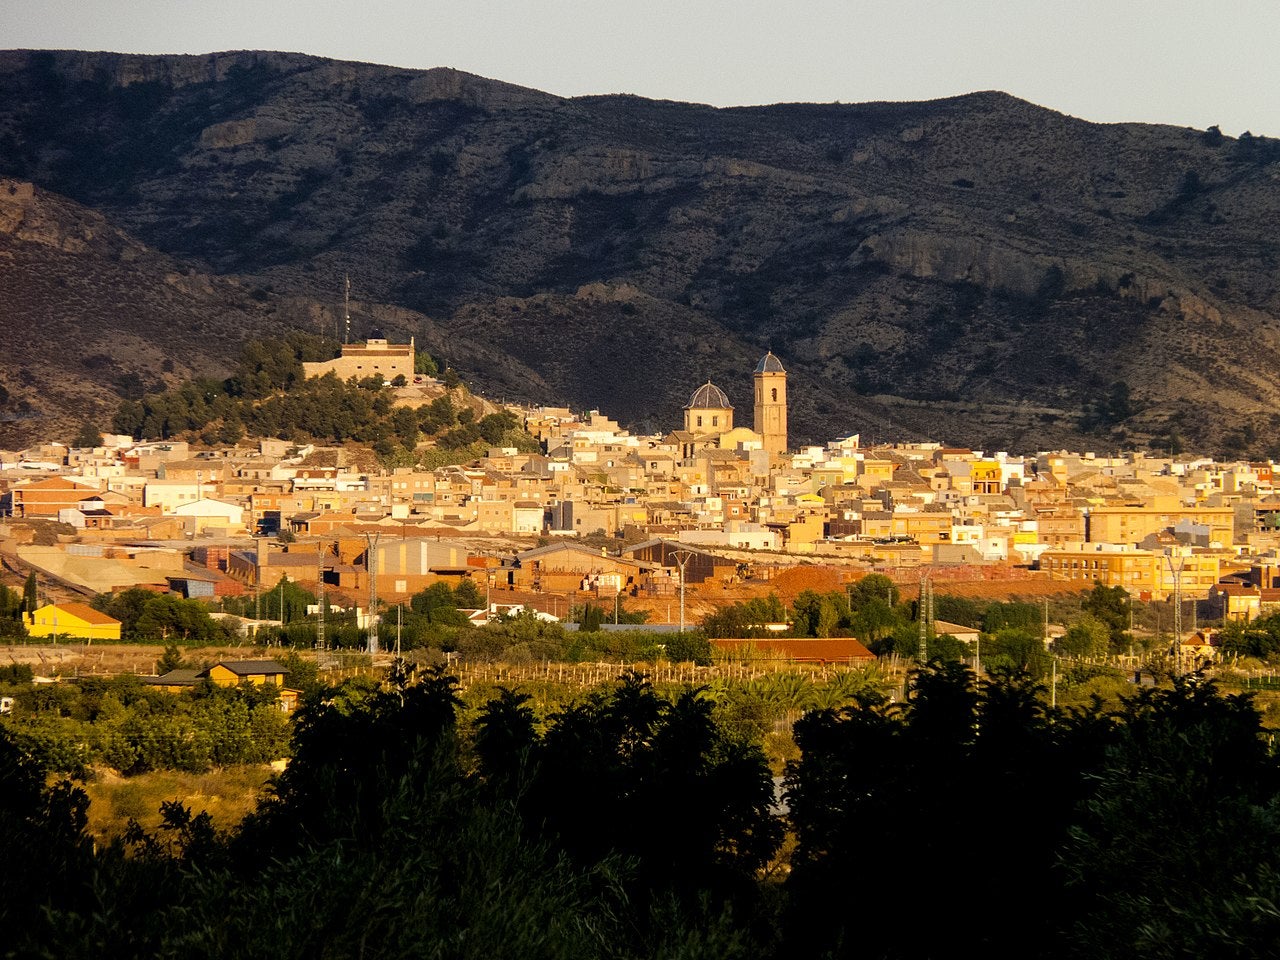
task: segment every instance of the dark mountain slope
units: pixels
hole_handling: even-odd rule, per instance
[[[107,429],[120,400],[198,377],[223,377],[229,372],[245,339],[300,327],[317,332],[334,329],[334,307],[242,285],[237,279],[207,276],[136,241],[90,210],[26,183],[0,178],[0,336],[5,344],[0,358],[0,448],[53,438],[71,439],[83,422]]]
[[[1104,445],[1152,436],[1180,414],[1182,434],[1214,441],[1280,410],[1280,397],[1268,373],[1277,358],[1280,281],[1274,225],[1280,221],[1280,149],[1274,141],[1155,126],[1089,124],[992,92],[917,104],[786,105],[728,110],[620,96],[568,100],[447,70],[413,71],[266,52],[173,57],[15,52],[0,54],[0,170],[70,195],[166,254],[296,296],[324,296],[349,272],[361,298],[431,315],[431,323],[404,316],[404,332],[424,332],[478,382],[510,394],[596,405],[633,421],[669,419],[699,380],[713,376],[746,409],[746,362],[769,346],[795,377],[796,439],[867,427],[984,444],[1043,445],[1071,440],[1081,412],[1122,380],[1131,388],[1132,407],[1090,418]],[[609,294],[578,297],[579,288],[597,284]]]

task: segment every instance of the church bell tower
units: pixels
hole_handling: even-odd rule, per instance
[[[776,356],[769,352],[757,364],[754,373],[754,431],[762,436],[764,449],[771,455],[787,453],[787,430],[786,371]]]

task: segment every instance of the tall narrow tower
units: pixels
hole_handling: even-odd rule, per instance
[[[762,435],[764,448],[771,454],[779,454],[787,452],[787,417],[786,372],[776,356],[769,352],[760,361],[754,371],[754,431]]]

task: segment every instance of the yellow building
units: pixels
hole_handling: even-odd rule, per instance
[[[219,661],[201,675],[215,684],[221,686],[235,686],[242,682],[247,682],[257,685],[272,684],[283,688],[286,669],[274,660],[252,660],[250,661]]]
[[[862,459],[857,482],[859,486],[867,490],[873,490],[885,482],[892,481],[895,467],[893,460],[868,458]]]
[[[769,351],[760,361],[754,371],[754,429],[763,439],[763,448],[771,454],[785,454],[788,447],[786,372],[777,357]]]
[[[733,430],[733,408],[724,392],[709,380],[695,391],[684,409],[684,427],[685,431],[696,436],[710,436],[719,437]]]
[[[1218,507],[1186,507],[1174,504],[1158,504],[1152,505],[1095,506],[1089,510],[1087,518],[1087,540],[1093,543],[1136,544],[1148,536],[1174,526],[1183,521],[1208,527],[1210,543],[1230,547],[1234,542],[1234,508],[1230,506]]]
[[[1040,566],[1053,580],[1079,580],[1083,590],[1097,584],[1122,587],[1131,595],[1161,600],[1175,593],[1178,578],[1185,597],[1207,597],[1221,575],[1221,558],[1217,553],[1193,551],[1189,548],[1175,548],[1174,555],[1109,544],[1079,543],[1050,548],[1041,554]]]
[[[825,509],[820,512],[804,513],[790,520],[786,525],[784,534],[785,540],[784,549],[790,552],[812,552],[815,544],[823,538],[827,515]],[[807,502],[804,506],[813,506]],[[821,498],[817,498],[822,506]]]
[[[303,363],[304,376],[308,378],[324,376],[331,372],[344,381],[353,377],[359,380],[372,376],[378,376],[388,383],[401,375],[411,384],[414,378],[415,356],[414,340],[411,336],[409,344],[393,344],[385,339],[370,339],[361,343],[343,344],[341,357],[328,361]]]
[[[28,615],[27,630],[32,638],[57,638],[119,641],[121,637],[121,622],[85,604],[73,603],[49,604]]]
[[[998,494],[1002,492],[1003,488],[1001,465],[997,460],[974,460],[971,465],[971,492],[975,494]]]
[[[281,710],[289,712],[297,708],[301,694],[299,690],[286,687],[284,683],[286,669],[275,660],[252,660],[248,661],[221,661],[204,671],[185,668],[180,668],[145,682],[171,693],[182,693],[190,691],[202,680],[206,680],[218,686],[231,687],[247,682],[256,685],[273,685],[279,688],[279,705]]]

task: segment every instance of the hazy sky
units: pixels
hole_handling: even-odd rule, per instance
[[[803,101],[917,100],[995,88],[1072,115],[1096,121],[1143,121],[1280,136],[1280,0],[833,0],[639,0],[623,5],[593,0],[368,0],[361,2],[276,0],[0,0],[0,47],[91,49],[148,53],[259,49],[285,50],[409,67],[448,66],[566,96],[618,92],[723,105]]]

